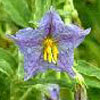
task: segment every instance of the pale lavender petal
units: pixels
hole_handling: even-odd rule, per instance
[[[88,36],[89,32],[90,34],[91,28],[89,28],[85,30],[84,30],[81,28],[75,25],[71,24],[69,25],[67,25],[64,31],[62,32],[68,36],[69,34],[71,36],[73,41],[74,41],[74,48],[75,48],[80,45],[81,41],[82,43],[83,41],[87,34]]]
[[[41,54],[41,57],[39,63],[42,67],[43,65],[43,67],[45,70],[50,69],[52,69],[59,72],[67,72],[68,73],[70,77],[74,78],[75,74],[72,68],[73,66],[74,55],[73,54],[73,48],[68,49],[66,46],[65,49],[63,44],[61,47],[60,45],[60,50],[59,57],[57,63],[57,64],[52,63],[54,62],[50,63],[48,62],[43,60],[43,56]]]
[[[74,55],[73,54],[73,49],[71,50],[67,50],[67,52],[63,51],[60,52],[58,62],[57,60],[57,64],[51,63],[49,63],[45,61],[42,59],[40,61],[40,65],[42,65],[45,70],[50,69],[52,69],[59,72],[67,72],[70,77],[74,78],[75,76],[75,74],[72,68],[73,66]]]
[[[53,37],[54,36],[57,34],[61,34],[65,27],[65,25],[58,13],[55,11],[53,11],[52,14],[52,24],[54,28],[53,32],[52,33]]]
[[[70,77],[74,78],[75,74],[72,68],[73,67],[74,57],[74,48],[72,44],[65,43],[61,45],[60,44],[59,50],[60,52],[59,53],[58,66],[64,69],[62,70],[65,71],[69,74]],[[69,45],[70,45],[70,46],[69,47]]]
[[[24,67],[25,75],[24,80],[27,80],[33,76],[38,72],[39,72],[40,68],[42,68],[38,65],[39,63],[40,56],[41,54],[41,49],[43,48],[37,47],[36,48],[30,47],[32,48],[28,47],[24,47],[22,51],[22,52],[24,55]]]
[[[39,60],[39,65],[43,66],[44,70],[51,69],[55,70],[56,71],[62,72],[63,70],[63,68],[57,66],[57,64],[52,63],[54,62],[49,63],[48,61],[44,61],[43,56],[41,53],[40,62]]]
[[[31,38],[35,39],[35,40],[39,38],[39,39],[43,38],[43,34],[40,30],[36,29],[34,30],[33,28],[27,27],[29,28],[25,28],[18,31],[15,35],[15,37],[16,37],[20,40],[31,39]]]
[[[45,15],[42,19],[39,24],[40,24],[39,29],[39,30],[43,30],[44,31],[46,35],[51,34],[56,34],[56,33],[61,31],[62,29],[63,31],[64,25],[64,24],[59,15],[52,7]]]
[[[76,48],[77,47],[82,43],[86,36],[87,35],[90,33],[91,29],[89,28],[80,33],[80,36],[76,38],[75,42],[74,43],[74,47]]]
[[[25,75],[24,80],[27,80],[38,72],[42,69],[40,65],[38,65],[39,59],[40,56],[43,48],[42,47],[41,42],[43,38],[41,35],[41,34],[38,30],[34,30],[31,28],[26,28],[21,30],[20,30],[15,34],[17,35],[8,35],[8,37],[12,39],[19,47],[20,50],[24,56],[24,67]]]
[[[55,39],[59,41],[59,42],[63,41],[67,43],[71,42],[73,44],[74,48],[78,47],[83,41],[87,34],[88,36],[89,32],[90,34],[91,28],[87,28],[89,29],[84,30],[81,28],[75,25],[71,24],[66,26],[65,27],[62,31],[61,33],[57,33],[54,35]],[[67,46],[68,46],[68,45],[67,44]]]
[[[12,39],[19,47],[22,52],[22,49],[25,47],[33,47],[34,48],[38,46],[39,46],[43,45],[41,44],[43,39],[43,33],[42,33],[38,30],[32,30],[34,29],[27,27],[29,28],[25,28],[20,30],[14,35],[7,35],[7,37]]]

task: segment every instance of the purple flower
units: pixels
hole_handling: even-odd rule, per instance
[[[33,76],[38,72],[44,71],[50,68],[54,69],[58,71],[66,71],[73,79],[75,75],[75,74],[73,70],[72,69],[74,57],[74,48],[75,48],[84,40],[85,36],[89,34],[91,29],[90,28],[85,30],[84,30],[77,26],[72,24],[68,25],[65,25],[58,14],[55,10],[50,9],[50,11],[48,11],[39,23],[39,27],[37,29],[27,28],[20,30],[15,34],[17,35],[11,35],[8,37],[12,38],[19,47],[21,51],[24,55],[24,64],[25,80],[27,80]]]

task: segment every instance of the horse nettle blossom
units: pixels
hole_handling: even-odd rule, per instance
[[[24,72],[25,74],[24,79],[27,80],[33,76],[38,72],[41,71],[39,72],[43,71],[43,72],[49,68],[56,69],[54,70],[61,71],[66,71],[73,79],[75,76],[75,74],[72,68],[73,64],[74,56],[74,48],[75,48],[84,40],[85,36],[89,34],[91,29],[89,28],[85,30],[84,30],[77,26],[72,24],[68,25],[65,25],[56,11],[52,9],[50,9],[41,20],[39,23],[39,27],[36,29],[30,28],[30,27],[20,30],[15,34],[17,35],[9,35],[10,38],[14,40],[17,45],[18,45],[20,50],[24,55]]]

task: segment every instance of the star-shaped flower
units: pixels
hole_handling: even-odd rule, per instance
[[[25,75],[24,79],[27,80],[33,76],[38,72],[44,71],[50,68],[54,69],[58,71],[66,71],[73,79],[75,76],[75,74],[72,68],[73,64],[74,56],[74,48],[75,48],[84,40],[85,36],[89,34],[91,29],[90,28],[85,30],[84,30],[77,26],[72,24],[68,25],[65,25],[56,11],[52,9],[50,9],[41,20],[39,23],[39,27],[36,29],[30,28],[30,27],[20,30],[15,34],[17,35],[9,35],[10,39],[11,37],[19,47],[19,48],[24,55],[24,71]]]

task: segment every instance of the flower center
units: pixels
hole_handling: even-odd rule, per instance
[[[57,63],[59,51],[58,52],[57,44],[52,37],[48,36],[44,39],[43,44],[44,45],[43,56],[44,60],[49,62],[49,63],[53,62],[55,65]]]

